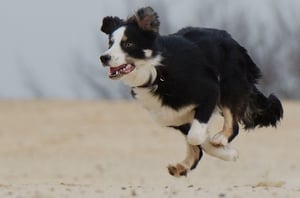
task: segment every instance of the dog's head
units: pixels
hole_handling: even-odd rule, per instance
[[[146,78],[148,72],[160,61],[159,56],[155,48],[155,44],[159,29],[160,22],[159,22],[157,13],[150,7],[140,9],[132,16],[125,20],[123,20],[117,17],[104,17],[101,30],[108,35],[109,41],[109,49],[102,54],[100,58],[103,65],[111,67],[109,77],[112,79],[117,79],[122,78],[128,81],[137,78],[141,78],[137,81],[142,81],[142,72]],[[139,84],[136,82],[132,84]]]

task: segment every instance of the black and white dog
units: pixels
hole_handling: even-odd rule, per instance
[[[194,169],[202,156],[202,150],[211,155],[226,160],[237,160],[238,152],[227,144],[232,141],[239,131],[239,124],[243,125],[245,129],[252,129],[256,127],[276,126],[277,122],[283,117],[283,108],[277,97],[272,94],[267,98],[257,89],[255,85],[261,76],[260,70],[251,59],[244,48],[240,45],[225,31],[213,29],[188,27],[180,30],[176,33],[165,36],[159,34],[159,21],[157,13],[150,7],[140,9],[132,16],[125,20],[110,16],[103,19],[101,30],[109,36],[109,49],[100,56],[102,64],[110,67],[109,78],[114,79],[120,79],[132,88],[132,94],[154,117],[161,125],[174,128],[186,135],[187,147],[187,157],[175,166],[169,165],[168,170],[171,175],[178,176],[186,175],[188,171]],[[219,109],[224,118],[223,129],[210,138],[207,131],[209,120],[216,109]]]

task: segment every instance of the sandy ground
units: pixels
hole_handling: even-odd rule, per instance
[[[300,197],[300,120],[300,102],[284,102],[285,118],[277,129],[270,128],[264,129],[258,129],[249,133],[242,131],[232,145],[239,150],[240,158],[235,162],[227,162],[205,155],[200,162],[198,168],[186,177],[180,178],[174,178],[167,173],[166,165],[180,161],[185,157],[185,145],[183,136],[179,133],[170,129],[159,127],[148,115],[143,109],[133,102],[112,102],[104,101],[100,102],[52,101],[1,101],[0,106],[0,198],[6,197],[19,198],[45,198],[64,197],[68,198],[131,197],[204,197],[215,198],[232,197],[236,198],[253,197],[283,197],[296,198]],[[220,119],[217,117],[211,129],[212,133],[217,132],[221,127]]]

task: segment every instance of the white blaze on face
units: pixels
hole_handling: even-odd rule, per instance
[[[121,46],[121,42],[126,28],[124,26],[117,29],[117,30],[112,33],[112,36],[113,44],[110,49],[109,49],[102,55],[110,55],[111,57],[109,64],[112,67],[116,67],[118,66],[126,63],[126,55],[124,51],[122,50]]]
[[[109,55],[111,58],[108,64],[111,68],[116,68],[123,65],[128,64],[133,65],[134,69],[130,72],[125,74],[120,77],[124,82],[126,84],[132,87],[140,86],[146,83],[151,79],[155,79],[157,74],[155,67],[156,66],[161,64],[162,57],[159,55],[153,57],[153,51],[150,49],[144,49],[143,51],[146,57],[142,58],[136,58],[132,57],[128,54],[121,48],[121,44],[122,40],[126,40],[126,36],[125,33],[126,27],[122,26],[113,32],[111,36],[112,46],[105,52],[101,55]]]

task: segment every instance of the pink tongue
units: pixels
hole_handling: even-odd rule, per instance
[[[113,73],[125,67],[126,65],[127,64],[122,64],[124,65],[121,65],[117,67],[110,67],[110,72]]]

